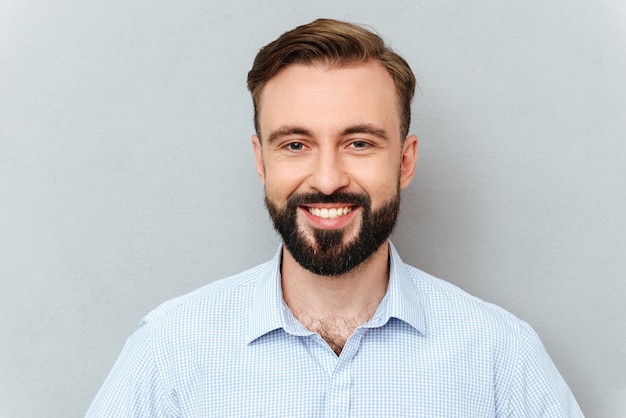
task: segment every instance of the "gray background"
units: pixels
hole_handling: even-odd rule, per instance
[[[446,0],[270,2],[150,1],[0,0],[0,417],[81,417],[140,318],[163,301],[264,261],[274,253],[278,242],[262,204],[262,190],[255,173],[251,147],[252,111],[244,79],[257,50],[284,31],[322,15],[373,25],[411,64],[419,82],[412,129],[420,138],[420,159],[414,184],[404,194],[401,218],[394,240],[405,260],[531,322],[589,417],[626,417],[626,221],[626,3],[622,0]]]

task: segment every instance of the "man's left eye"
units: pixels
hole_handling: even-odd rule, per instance
[[[360,149],[368,147],[369,144],[365,141],[355,141],[350,144],[350,147]]]

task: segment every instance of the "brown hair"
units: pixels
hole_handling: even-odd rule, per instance
[[[254,120],[256,132],[260,137],[259,114],[259,103],[262,90],[266,83],[284,68],[292,64],[301,64],[308,65],[318,63],[333,65],[347,65],[364,63],[373,59],[378,60],[392,77],[396,88],[399,103],[401,118],[400,130],[402,135],[401,141],[407,136],[411,117],[411,103],[413,98],[416,82],[414,74],[405,60],[386,46],[380,36],[360,26],[351,23],[328,19],[318,19],[308,24],[300,26],[283,34],[279,38],[260,49],[248,74],[247,85],[253,99],[254,109]]]

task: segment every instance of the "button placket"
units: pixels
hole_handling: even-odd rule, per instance
[[[352,379],[351,380],[352,361],[358,350],[361,340],[367,329],[362,328],[358,328],[348,340],[336,362],[336,366],[330,377],[326,399],[325,416],[332,417],[348,417],[350,412],[350,407]]]

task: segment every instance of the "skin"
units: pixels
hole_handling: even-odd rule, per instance
[[[267,197],[282,208],[291,194],[317,192],[328,194],[338,191],[365,193],[371,198],[372,209],[377,209],[410,184],[414,174],[417,155],[417,136],[409,136],[402,144],[400,129],[400,114],[393,80],[381,64],[374,60],[363,64],[348,66],[290,65],[267,82],[261,94],[259,112],[260,138],[255,134],[252,139],[258,175],[265,188]],[[314,274],[302,268],[285,247],[281,267],[283,296],[291,311],[307,328],[320,334],[338,353],[355,328],[369,320],[386,292],[388,277],[388,240],[364,263],[355,270],[342,276],[327,277]],[[360,208],[352,206],[349,214],[328,220],[311,214],[307,207],[298,207],[297,223],[311,244],[316,245],[311,232],[312,228],[343,228],[345,242],[353,239],[361,224]],[[349,206],[341,203],[327,204],[315,203],[306,206],[327,209]]]

